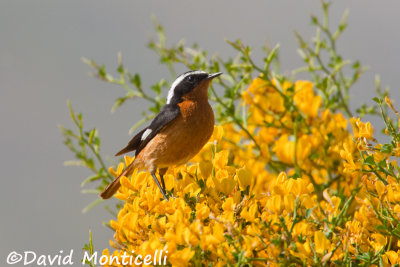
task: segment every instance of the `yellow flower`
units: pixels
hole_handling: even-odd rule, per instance
[[[191,258],[194,256],[195,252],[193,251],[189,248],[184,248],[184,249],[176,251],[176,252],[168,257],[168,261],[174,266],[181,267],[179,266],[185,267],[183,266],[188,266],[188,264]]]
[[[222,205],[223,210],[228,211],[233,211],[234,209],[234,205],[235,207],[234,201],[232,197],[229,197],[228,199],[227,197]]]
[[[399,113],[394,106],[391,100],[388,96],[384,96],[386,97],[384,98],[386,103],[390,108],[395,113],[398,118],[400,118],[400,114]]]
[[[266,207],[272,212],[278,214],[280,214],[282,209],[282,200],[280,195],[276,195],[271,197],[267,200]]]
[[[301,164],[306,160],[309,155],[311,151],[312,145],[312,139],[310,136],[306,135],[302,135],[298,140],[298,142],[296,150],[296,160],[297,160],[299,164]]]
[[[376,190],[380,198],[385,191],[385,186],[382,181],[378,180],[380,181],[377,181],[375,187],[376,185]]]
[[[304,243],[296,242],[296,248],[297,248],[299,252],[298,253],[294,252],[292,253],[296,256],[299,257],[302,261],[306,261],[307,257],[311,255],[312,251],[310,245],[308,241],[307,241]]]
[[[196,218],[201,219],[199,220],[203,220],[209,217],[210,211],[209,207],[203,204],[198,203],[196,206]]]
[[[258,134],[258,135],[260,139],[263,143],[264,144],[272,144],[275,140],[276,136],[278,135],[279,131],[277,128],[269,127],[267,128],[261,128]]]
[[[251,170],[250,170],[246,168],[242,168],[236,171],[237,178],[238,176],[239,183],[241,190],[245,190],[246,188],[252,184],[253,178]]]
[[[216,172],[215,177],[214,177],[209,181],[211,181],[214,186],[219,192],[223,192],[225,195],[229,195],[232,191],[236,185],[235,181],[226,169],[221,169]],[[210,185],[212,183],[207,184]]]
[[[296,199],[293,194],[288,194],[283,197],[284,199],[284,204],[285,210],[289,212],[293,212],[295,207],[295,201]]]
[[[294,225],[292,233],[292,238],[297,239],[301,236],[304,238],[305,237],[309,236],[310,234],[311,225],[310,225],[304,220],[302,220]]]
[[[296,94],[295,92],[294,100],[299,109],[305,114],[311,117],[315,117],[318,115],[318,111],[321,104],[322,100],[320,96],[315,96],[313,90],[313,85],[311,82],[307,81],[296,81],[295,84],[295,88]]]
[[[193,182],[192,182],[188,184],[183,190],[184,193],[188,193],[192,196],[196,196],[200,193],[201,189],[198,185],[197,183]]]
[[[258,207],[257,203],[254,203],[249,207],[244,208],[240,214],[240,216],[250,222],[254,222],[254,221],[258,216],[257,217],[258,211]]]
[[[400,157],[400,142],[396,142],[396,146],[394,150],[394,154],[396,157]]]
[[[275,146],[275,148],[273,149],[276,154],[277,158],[281,161],[288,164],[293,164],[294,160],[294,156],[295,146],[294,142],[288,140],[289,136],[287,135],[283,135],[276,141]]]
[[[314,234],[315,249],[317,253],[322,254],[326,252],[324,251],[329,251],[331,245],[330,241],[326,238],[325,234],[321,231],[316,231]]]
[[[266,89],[268,84],[267,81],[266,81],[261,78],[255,78],[250,85],[248,89],[249,92],[254,93],[264,93],[264,92]]]
[[[378,233],[373,233],[371,236],[373,240],[370,242],[372,247],[374,248],[375,252],[375,253],[381,250],[386,244],[386,238],[382,235]]]
[[[359,169],[358,165],[354,162],[352,150],[351,152],[349,146],[345,143],[343,147],[344,149],[340,151],[340,155],[345,161],[343,165],[345,171],[351,172]]]
[[[269,148],[267,144],[263,143],[260,146],[260,153],[263,158],[266,164],[267,163],[270,161],[271,157],[269,150]]]
[[[228,161],[228,156],[229,152],[227,150],[223,150],[223,151],[218,152],[215,156],[213,161],[214,167],[218,169],[222,169],[227,165]]]
[[[311,151],[312,139],[310,136],[304,135],[299,138],[297,144],[297,148],[294,146],[296,145],[294,141],[289,141],[289,135],[283,135],[276,141],[274,151],[279,160],[285,163],[289,164],[293,164],[295,159],[294,160],[295,149],[296,151],[296,160],[298,164],[302,164],[306,160],[309,155]]]
[[[224,134],[224,131],[222,126],[214,126],[214,130],[212,135],[210,139],[210,142],[219,142]]]
[[[385,254],[389,260],[391,265],[396,265],[399,261],[399,252],[396,253],[396,252],[392,250],[390,251],[385,252]]]
[[[204,180],[205,179],[206,179],[211,175],[213,167],[212,163],[208,161],[203,161],[199,163],[200,173]]]
[[[374,139],[373,136],[374,130],[370,123],[371,122],[364,123],[358,118],[351,118],[351,120],[350,120],[353,127],[354,135],[357,137],[361,138],[365,138],[369,140],[373,140]]]
[[[283,112],[285,109],[284,105],[284,101],[283,97],[277,92],[275,91],[268,94],[268,97],[263,98],[259,100],[260,103],[263,108],[267,110],[271,110],[273,112]]]

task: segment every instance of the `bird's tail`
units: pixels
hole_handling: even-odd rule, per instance
[[[120,182],[120,178],[123,176],[128,176],[134,170],[135,166],[135,161],[134,161],[127,167],[126,167],[124,171],[107,186],[99,195],[102,199],[108,199],[112,197],[118,190],[121,185]]]

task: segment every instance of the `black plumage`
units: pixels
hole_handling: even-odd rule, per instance
[[[140,152],[147,144],[150,140],[154,138],[162,129],[177,117],[180,113],[180,107],[176,104],[166,104],[162,109],[158,115],[156,116],[148,127],[144,129],[134,136],[127,146],[117,153],[116,156],[124,154],[128,152],[135,151],[135,156],[137,156]],[[142,137],[146,130],[151,130],[150,134],[142,141]]]

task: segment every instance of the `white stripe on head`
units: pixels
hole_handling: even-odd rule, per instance
[[[186,73],[185,73],[179,76],[172,84],[170,89],[168,93],[167,100],[166,104],[170,104],[171,101],[174,95],[174,91],[177,85],[181,83],[187,76],[195,74],[206,74],[206,72],[202,71],[191,71]]]
[[[152,131],[151,129],[147,129],[142,135],[141,137],[141,141],[145,140],[150,134]]]

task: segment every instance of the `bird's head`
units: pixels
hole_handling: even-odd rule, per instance
[[[184,99],[199,100],[207,99],[207,94],[209,85],[212,79],[221,75],[221,72],[211,74],[201,71],[196,70],[194,71],[189,71],[178,76],[176,80],[172,84],[168,94],[167,100],[167,104],[176,104],[182,102]]]

